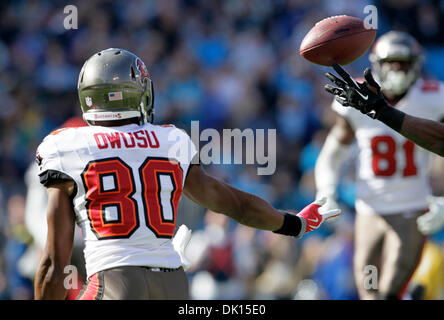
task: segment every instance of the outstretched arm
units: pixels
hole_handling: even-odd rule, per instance
[[[191,168],[187,178],[184,193],[192,200],[202,206],[215,212],[224,214],[242,224],[255,228],[274,231],[280,228],[283,224],[284,214],[271,206],[268,202],[252,194],[237,189],[224,182],[206,174],[201,166],[196,165]]]
[[[316,162],[314,173],[317,192],[316,198],[327,197],[327,203],[324,208],[336,208],[339,206],[336,202],[337,194],[336,190],[339,182],[340,175],[340,171],[350,145],[354,139],[354,131],[353,129],[346,119],[338,115],[336,118],[336,122],[330,131],[324,143]]]
[[[444,123],[439,122],[420,118],[409,115],[404,113],[404,118],[399,133],[425,149],[437,154],[444,157]]]
[[[325,86],[326,91],[335,95],[336,100],[344,106],[354,108],[369,116],[382,122],[415,143],[424,148],[441,156],[444,156],[444,124],[439,122],[415,117],[407,114],[393,107],[389,106],[382,94],[380,86],[373,78],[370,69],[366,69],[364,73],[365,83],[357,83],[343,68],[336,64],[333,67],[342,79],[340,79],[331,73],[326,74],[327,78],[334,83],[337,87],[329,85]]]
[[[305,233],[313,230],[320,226],[322,222],[340,214],[340,210],[332,210],[320,215],[317,210],[324,202],[310,204],[302,211],[297,215],[290,214],[276,209],[266,201],[254,195],[235,188],[226,183],[206,174],[204,170],[199,165],[195,165],[189,171],[185,186],[184,192],[190,199],[206,208],[218,213],[224,214],[242,224],[259,229],[272,231],[283,234],[301,237]],[[316,222],[307,221],[307,215]]]

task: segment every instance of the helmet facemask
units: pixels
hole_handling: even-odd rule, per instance
[[[412,66],[406,70],[400,69],[396,70],[391,68],[390,64],[386,62],[381,62],[374,66],[376,76],[380,84],[383,91],[389,92],[397,96],[404,94],[415,82],[419,76],[420,71],[416,63],[412,63],[411,62]]]
[[[154,90],[153,83],[150,79],[146,79],[145,82],[146,89],[144,94],[142,95],[140,105],[140,109],[142,121],[145,123],[153,123],[154,121]]]
[[[409,89],[416,81],[420,76],[422,67],[423,59],[422,49],[415,39],[407,33],[399,31],[390,31],[382,36],[377,40],[373,49],[369,56],[374,73],[375,79],[380,83],[382,90],[395,96],[400,96],[406,93]],[[393,66],[392,63],[397,63],[399,66]]]

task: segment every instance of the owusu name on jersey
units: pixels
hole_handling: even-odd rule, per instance
[[[159,148],[159,141],[154,131],[142,130],[126,133],[122,132],[106,133],[95,133],[94,138],[99,149],[103,149],[110,148],[114,149],[129,148]]]

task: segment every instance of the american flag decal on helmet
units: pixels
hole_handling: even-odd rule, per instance
[[[118,92],[112,92],[108,93],[109,102],[110,101],[116,101],[121,100],[123,99],[122,94],[122,92],[120,91]]]

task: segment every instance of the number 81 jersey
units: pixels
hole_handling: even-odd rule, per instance
[[[426,197],[431,194],[428,175],[429,165],[429,152],[413,143],[379,121],[374,120],[351,107],[344,107],[335,101],[332,105],[333,110],[346,119],[354,130],[358,149],[358,157],[356,191],[356,210],[361,213],[391,214],[423,209],[427,208]],[[398,103],[396,108],[414,116],[439,121],[444,118],[444,88],[442,82],[419,79]]]
[[[140,125],[132,124],[119,127],[107,127],[95,126],[59,129],[47,136],[38,148],[37,156],[41,184],[48,185],[54,179],[72,180],[75,184],[73,203],[77,224],[81,226],[85,243],[84,252],[88,277],[99,271],[119,266],[130,265],[175,268],[181,265],[180,257],[173,247],[171,240],[175,230],[177,211],[187,174],[193,157],[197,152],[188,134],[173,126],[157,126],[150,124]]]

